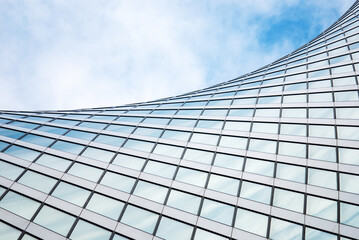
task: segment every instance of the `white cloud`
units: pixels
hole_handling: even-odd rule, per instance
[[[275,43],[269,48],[261,43],[258,35],[272,17],[279,17],[284,14],[287,8],[301,4],[296,0],[283,2],[278,0],[248,1],[164,1],[160,0],[156,1],[35,1],[4,1],[0,3],[0,62],[4,63],[0,67],[0,109],[66,109],[117,105],[154,99],[183,93],[233,78],[270,62],[295,49],[293,44],[288,37],[282,42]],[[347,0],[341,4],[335,3],[326,8],[336,13],[348,7],[353,1]],[[323,7],[314,4],[313,8]]]

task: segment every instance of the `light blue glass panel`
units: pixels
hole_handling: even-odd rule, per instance
[[[359,108],[336,108],[336,118],[343,119],[358,119],[359,117]]]
[[[281,103],[281,96],[272,96],[270,97],[259,97],[257,103],[258,104],[276,104]]]
[[[70,153],[77,155],[83,150],[84,146],[82,145],[77,144],[63,141],[58,141],[53,145],[52,144],[51,148],[62,151]]]
[[[81,122],[79,121],[71,120],[63,119],[56,119],[50,123],[60,124],[72,126],[78,125],[77,124]]]
[[[337,221],[337,202],[335,201],[317,197],[312,196],[308,195],[307,198],[307,214],[326,219],[332,221]]]
[[[164,239],[171,240],[190,240],[192,235],[193,229],[193,227],[187,224],[182,223],[166,217],[162,217],[159,226],[157,230],[156,235]]]
[[[119,174],[111,172],[106,172],[100,183],[109,187],[114,188],[118,190],[123,191],[128,193],[131,192],[131,191],[136,180],[134,178]]]
[[[168,188],[155,184],[143,181],[139,181],[137,184],[133,194],[156,202],[163,203],[167,195],[168,189]]]
[[[152,161],[148,161],[144,170],[144,172],[146,172],[155,175],[167,178],[172,179],[176,169],[176,166],[168,164]]]
[[[111,218],[117,221],[124,206],[124,203],[120,201],[95,193],[94,193],[86,207],[88,209],[110,218]]]
[[[294,192],[276,188],[274,192],[273,206],[277,206],[278,207],[283,208],[302,213],[304,208],[304,194]]]
[[[23,240],[38,240],[38,239],[27,234],[26,234],[20,239]]]
[[[183,141],[188,141],[189,137],[191,133],[189,132],[177,131],[169,130],[165,130],[161,138],[168,139],[178,140]]]
[[[147,117],[143,122],[143,123],[150,124],[165,125],[167,125],[170,120],[169,118],[159,118]]]
[[[199,116],[201,114],[202,110],[179,110],[176,115],[185,116]]]
[[[340,190],[357,194],[359,194],[359,176],[355,175],[349,174],[340,173]]]
[[[115,234],[112,240],[130,240],[130,239],[119,235]]]
[[[100,135],[93,141],[96,142],[97,142],[110,145],[121,147],[122,145],[126,139],[121,137],[106,135]]]
[[[286,142],[279,142],[279,147],[278,154],[290,156],[304,158],[306,157],[306,144],[302,144]]]
[[[266,176],[273,177],[274,167],[274,162],[258,160],[249,158],[247,158],[245,166],[245,171]]]
[[[40,211],[36,217],[34,221],[36,223],[64,236],[66,236],[76,219],[76,218],[70,215],[45,205]]]
[[[77,126],[81,127],[90,128],[102,130],[103,129],[108,125],[103,123],[89,122],[83,122],[79,125]]]
[[[91,192],[88,190],[78,187],[74,185],[63,182],[61,182],[56,188],[52,194],[53,196],[72,203],[81,206],[83,206],[86,201],[88,198]]]
[[[317,93],[315,94],[309,94],[309,102],[331,102],[333,101],[332,97],[332,93]]]
[[[71,239],[76,240],[90,240],[109,239],[111,235],[111,232],[92,224],[82,220],[79,220],[70,237]]]
[[[18,146],[14,145],[12,145],[12,146],[4,151],[4,153],[20,158],[29,161],[33,161],[40,153],[36,151]]]
[[[91,117],[91,120],[101,120],[112,121],[116,119],[118,117],[116,116],[111,116],[99,115],[95,115]]]
[[[50,133],[61,135],[63,135],[66,131],[67,133],[68,129],[56,127],[48,126],[43,126],[41,127],[36,130],[45,132]]]
[[[208,110],[204,110],[202,114],[202,116],[226,116],[228,111],[227,109],[210,109]]]
[[[22,232],[2,222],[0,222],[0,235],[4,240],[9,239],[7,240],[18,239]]]
[[[40,205],[40,203],[29,198],[23,196],[14,192],[10,191],[1,199],[0,203],[0,207],[5,209],[18,215],[29,220],[30,220]]]
[[[103,171],[102,169],[97,168],[82,164],[78,163],[75,163],[70,169],[68,172],[70,174],[78,176],[78,177],[86,179],[92,181],[97,182],[101,175],[102,175]]]
[[[359,207],[355,205],[343,203],[341,201],[340,206],[340,223],[341,223],[352,226],[358,228],[359,228]]]
[[[274,153],[276,152],[276,148],[277,142],[275,141],[263,140],[255,139],[251,139],[250,142],[248,150],[260,152],[270,153]]]
[[[287,91],[303,90],[307,89],[307,83],[298,83],[294,84],[288,84],[284,86],[284,90]]]
[[[0,176],[2,176],[9,179],[14,180],[24,171],[24,168],[8,163],[0,160]]]
[[[116,157],[112,163],[120,166],[137,170],[141,170],[145,162],[145,159],[144,159],[137,157],[132,156],[119,153]]]
[[[150,152],[155,144],[151,142],[142,141],[130,139],[129,138],[123,147],[141,151]]]
[[[20,183],[30,187],[46,193],[49,193],[56,183],[57,181],[56,179],[40,174],[30,170],[27,170],[25,173],[18,181]]]
[[[233,105],[252,105],[256,104],[257,98],[238,98],[240,99],[235,99],[232,104]]]
[[[327,188],[337,189],[337,177],[336,172],[329,171],[310,168],[308,170],[308,184],[319,186]]]
[[[288,222],[274,218],[273,217],[271,221],[270,234],[270,239],[277,240],[289,239],[292,240],[302,240],[302,226]]]
[[[86,157],[98,160],[104,162],[110,162],[113,157],[115,154],[116,153],[112,152],[96,148],[90,147],[88,147],[81,155],[85,157]]]
[[[294,95],[285,95],[283,98],[283,102],[284,104],[289,103],[306,103],[307,101],[307,95],[305,94],[298,94]]]
[[[155,154],[163,155],[176,158],[180,158],[181,157],[184,150],[184,148],[170,145],[162,144],[157,144],[153,152]]]
[[[357,157],[352,157],[355,156],[359,156],[359,151],[358,149],[340,148],[339,149],[339,162],[341,163],[350,164],[359,165],[359,158]]]
[[[146,210],[130,205],[128,205],[124,214],[121,220],[121,222],[149,233],[152,234],[155,226],[158,219],[158,214],[156,214]]]
[[[270,187],[263,185],[249,182],[243,181],[242,184],[241,188],[240,197],[263,203],[268,204],[270,203],[271,193],[271,187]]]
[[[156,138],[158,138],[161,134],[163,130],[161,129],[150,128],[138,127],[133,134],[139,135],[148,136]]]
[[[332,234],[321,231],[316,230],[311,228],[306,228],[306,232],[305,237],[306,240],[318,240],[316,239],[325,240],[337,240],[337,235]]]
[[[222,167],[227,168],[229,168],[242,171],[243,165],[244,158],[240,156],[236,156],[224,154],[217,153],[215,159],[214,163],[213,165]]]
[[[127,133],[132,133],[135,128],[136,127],[131,126],[121,125],[114,124],[110,124],[106,129],[107,131],[111,131]]]
[[[278,124],[268,123],[264,123],[254,122],[252,128],[252,132],[270,133],[277,134],[278,132]]]
[[[239,186],[240,181],[237,179],[227,177],[213,174],[211,174],[209,182],[207,188],[210,189],[221,192],[237,196],[238,192]]]
[[[224,129],[227,130],[231,130],[240,131],[249,132],[250,130],[251,123],[249,122],[238,122],[226,121],[226,123]]]
[[[213,233],[197,228],[196,230],[196,234],[195,235],[194,240],[201,240],[205,239],[212,240],[228,240],[228,238],[223,237]]]
[[[65,171],[71,163],[71,161],[58,157],[46,154],[44,154],[40,156],[36,162],[38,164],[40,164],[51,168],[56,169],[60,171]]]
[[[213,157],[214,153],[212,152],[205,151],[192,149],[187,149],[183,158],[183,159],[193,161],[207,164],[211,164],[212,162]]]
[[[220,140],[219,146],[225,147],[236,148],[242,149],[246,149],[247,145],[247,138],[236,137],[228,136],[222,136]]]
[[[309,145],[309,158],[312,159],[327,161],[332,162],[336,162],[336,149],[335,147],[331,147],[314,145]]]
[[[26,122],[16,121],[9,124],[10,125],[20,127],[31,129],[33,129],[41,125],[37,124],[30,123]]]
[[[339,78],[333,79],[333,86],[341,86],[352,85],[356,85],[356,82],[355,77],[347,77],[345,78]]]
[[[256,117],[279,117],[280,113],[280,109],[256,109],[255,116]]]
[[[281,117],[286,118],[306,118],[307,116],[307,110],[304,108],[284,108],[283,110],[282,108],[282,113]]]
[[[150,114],[157,115],[170,115],[170,116],[174,115],[177,111],[178,110],[155,110]]]
[[[196,127],[201,128],[206,128],[217,129],[221,129],[223,125],[223,122],[222,121],[208,120],[199,120],[196,126]]]
[[[17,139],[24,135],[26,133],[22,132],[21,132],[5,128],[0,128],[0,136],[3,136],[12,138]]]
[[[184,182],[190,184],[196,185],[201,187],[205,187],[204,186],[206,182],[208,173],[204,172],[198,171],[180,167],[177,173],[176,178],[175,180]]]
[[[245,117],[252,117],[254,112],[254,109],[231,109],[228,115],[228,116]]]
[[[296,124],[281,124],[280,130],[280,134],[290,135],[305,136],[306,136],[306,125]]]
[[[169,125],[179,126],[190,127],[194,127],[197,121],[198,120],[186,119],[172,119]]]
[[[233,216],[234,212],[234,207],[229,205],[214,201],[206,199],[205,199],[203,203],[203,204],[200,216],[222,223],[227,225],[231,225],[232,223]]]
[[[139,123],[144,119],[141,117],[121,117],[123,116],[119,117],[116,121],[118,121],[123,122],[121,121],[135,123]]]
[[[334,118],[333,108],[309,108],[309,118]]]
[[[184,211],[189,212],[193,214],[197,214],[198,210],[201,200],[201,198],[197,196],[179,191],[172,189],[170,193],[169,197],[167,201],[167,205]]]
[[[39,145],[47,147],[48,146],[53,142],[54,142],[54,139],[49,138],[36,135],[30,134],[27,135],[21,139],[23,141],[30,142],[30,143]]]
[[[359,140],[359,127],[343,127],[337,126],[338,138],[341,139],[358,140]]]
[[[208,106],[225,106],[223,107],[227,106],[231,104],[232,100],[231,99],[229,100],[210,100],[207,105]]]
[[[268,216],[250,211],[243,209],[237,209],[236,219],[234,227],[239,229],[259,235],[265,237],[267,232],[268,218]]]
[[[197,133],[193,133],[193,134],[190,141],[193,142],[212,145],[217,145],[219,136],[217,135],[209,134]]]
[[[89,141],[93,139],[97,134],[92,133],[88,132],[73,130],[72,130],[66,134],[66,136],[80,139],[85,140],[89,140]]]

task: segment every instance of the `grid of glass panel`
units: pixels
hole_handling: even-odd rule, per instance
[[[69,111],[20,112],[0,111],[0,232],[0,236],[17,239],[41,239],[44,235],[75,239],[150,239],[154,236],[165,239],[236,239],[243,235],[258,239],[357,239],[359,234],[359,98],[357,73],[359,69],[359,2],[356,2],[344,16],[316,38],[292,53],[258,70],[232,80],[204,89],[156,101],[120,106]],[[23,227],[24,222],[32,224]]]

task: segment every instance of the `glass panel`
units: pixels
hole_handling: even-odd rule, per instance
[[[176,131],[169,130],[165,130],[165,131],[161,137],[162,138],[166,139],[170,139],[184,141],[188,141],[189,137],[191,133],[190,132]]]
[[[63,135],[66,131],[67,133],[68,129],[55,127],[49,126],[43,126],[39,128],[36,130],[45,132],[50,133],[61,135]]]
[[[119,153],[116,157],[112,163],[120,166],[133,169],[138,170],[138,171],[142,169],[144,162],[145,164],[145,159],[128,155],[122,154]]]
[[[189,212],[196,215],[201,201],[201,198],[197,196],[172,189],[169,196],[167,203],[167,205],[184,211]]]
[[[309,118],[334,118],[333,109],[331,108],[309,108]]]
[[[211,164],[212,162],[213,157],[214,153],[212,152],[203,151],[199,150],[191,149],[187,149],[183,158],[183,159],[193,161],[207,164]]]
[[[270,234],[270,238],[274,240],[290,239],[293,240],[302,240],[302,226],[274,218],[273,217],[271,221]]]
[[[106,216],[115,220],[119,220],[118,219],[122,210],[124,206],[124,203],[120,201],[111,198],[95,193],[94,193],[86,207],[88,209],[98,213],[102,215]]]
[[[73,130],[72,130],[65,135],[69,137],[78,138],[84,140],[89,140],[89,141],[93,139],[97,134],[88,132]]]
[[[309,228],[306,228],[306,232],[305,237],[306,240],[318,240],[316,239],[325,240],[337,240],[337,236],[335,235],[324,232]]]
[[[127,133],[132,133],[135,128],[136,127],[131,126],[121,125],[114,124],[110,124],[106,129],[107,131],[111,131]]]
[[[2,222],[0,222],[0,235],[4,240],[8,239],[10,240],[14,239],[18,239],[22,232]]]
[[[196,233],[194,239],[195,240],[201,240],[205,239],[212,240],[228,240],[228,238],[225,238],[220,236],[206,231],[201,229],[197,228]]]
[[[10,191],[1,199],[0,203],[0,207],[5,209],[18,215],[29,220],[30,220],[40,205],[40,203],[31,199],[11,191]]]
[[[148,211],[131,205],[128,205],[124,214],[121,220],[121,222],[149,233],[152,234],[158,218],[158,215],[154,213]]]
[[[57,150],[63,151],[77,155],[83,150],[84,146],[82,145],[72,143],[63,141],[58,141],[53,145],[50,147]]]
[[[359,127],[339,127],[339,126],[337,127],[338,137],[340,139],[358,140],[359,140]]]
[[[71,239],[76,240],[92,240],[105,239],[109,239],[111,235],[111,232],[82,220],[79,220],[79,221],[71,234]]]
[[[175,180],[183,182],[190,184],[193,184],[201,187],[205,187],[204,186],[206,182],[208,173],[204,172],[198,171],[180,167],[177,173],[176,178]]]
[[[308,184],[319,186],[327,188],[337,189],[337,183],[336,172],[334,172],[316,169],[310,168],[308,170]]]
[[[3,136],[11,138],[17,139],[24,135],[26,133],[22,132],[13,130],[2,128],[0,128],[0,136]]]
[[[237,209],[237,213],[236,217],[235,226],[233,227],[241,229],[245,231],[260,235],[264,237],[266,236],[267,230],[268,220],[268,216],[243,209]]]
[[[102,130],[103,129],[108,125],[103,123],[89,122],[83,122],[79,125],[78,125],[79,127],[90,128]]]
[[[302,144],[286,142],[279,142],[279,147],[278,154],[290,156],[304,158],[306,157],[306,144]]]
[[[249,182],[243,181],[242,183],[240,197],[263,203],[268,204],[270,203],[271,193],[271,187],[270,187],[263,185]]]
[[[276,141],[272,141],[255,139],[251,139],[250,142],[248,150],[260,152],[273,153],[273,155],[276,151],[276,147],[277,143]]]
[[[354,158],[351,156],[359,156],[359,151],[358,149],[340,148],[339,149],[339,162],[348,164],[352,164],[359,165],[359,158]]]
[[[194,127],[197,121],[198,120],[186,119],[172,119],[169,125],[179,126],[190,127]]]
[[[356,183],[359,183],[359,176],[355,175],[340,173],[340,190],[357,194],[359,194],[359,184]]]
[[[356,227],[357,228],[359,228],[359,208],[358,206],[344,203],[340,203],[340,221],[341,223]]]
[[[335,147],[331,147],[314,145],[309,145],[309,158],[314,159],[332,162],[336,162],[336,151]]]
[[[7,149],[6,149],[4,153],[20,158],[29,161],[33,161],[39,154],[39,152],[18,146],[14,145],[12,145],[12,146]]]
[[[228,225],[231,225],[232,223],[233,216],[234,212],[234,207],[229,205],[210,200],[206,199],[205,198],[202,208],[200,216]]]
[[[244,157],[230,155],[217,153],[213,165],[222,167],[227,168],[229,168],[242,171],[243,166]]]
[[[39,164],[61,171],[65,171],[71,163],[71,161],[58,157],[46,154],[44,154],[40,156],[40,158],[35,162],[38,164]]]
[[[178,147],[170,145],[161,144],[157,144],[153,152],[153,153],[161,155],[169,156],[170,157],[179,158],[181,157],[184,150],[184,148],[180,147]]]
[[[193,133],[193,134],[190,141],[193,142],[200,143],[204,144],[217,145],[219,137],[218,135],[209,134],[197,133]]]
[[[306,136],[306,125],[296,124],[281,124],[280,131],[281,134],[289,135]]]
[[[144,172],[145,172],[163,177],[167,178],[172,179],[174,174],[176,170],[176,168],[175,166],[163,163],[161,163],[153,161],[148,161],[144,170]]]
[[[20,179],[18,182],[25,185],[43,192],[48,193],[49,193],[54,186],[56,184],[57,180],[53,178],[51,178],[42,174],[40,174],[29,170],[25,172],[25,173]]]
[[[126,192],[130,193],[135,182],[135,179],[130,177],[114,173],[110,172],[106,172],[100,183],[107,186]]]
[[[141,151],[150,152],[153,148],[154,144],[155,143],[142,141],[130,139],[129,138],[123,147],[132,149]]]
[[[14,180],[24,171],[24,168],[8,163],[0,160],[0,176],[2,176],[9,179]]]
[[[53,196],[72,203],[81,206],[83,206],[89,196],[91,192],[85,189],[78,187],[74,185],[63,182],[60,182],[60,183],[56,188],[52,194]]]
[[[277,134],[278,132],[278,124],[270,123],[262,123],[254,122],[252,128],[252,132],[256,132],[269,133]]]
[[[226,136],[222,136],[220,140],[219,146],[225,147],[236,148],[242,149],[246,149],[247,145],[247,138],[236,137]]]
[[[307,198],[307,214],[333,221],[337,221],[337,202],[335,201],[330,200],[322,198],[312,196],[308,195]]]
[[[225,130],[229,130],[242,131],[249,132],[251,124],[250,122],[236,122],[226,121],[225,127],[224,128]]]
[[[146,136],[155,137],[153,138],[158,138],[161,134],[163,130],[161,129],[150,128],[138,127],[133,134],[141,135]]]
[[[115,154],[114,152],[106,151],[101,149],[90,147],[89,147],[80,155],[82,156],[98,160],[103,162],[107,162],[107,163],[111,161],[111,160]]]
[[[40,145],[46,147],[48,147],[53,141],[54,143],[54,139],[49,138],[36,135],[30,134],[27,135],[20,140],[28,142],[30,143]]]
[[[199,120],[196,126],[196,127],[201,128],[206,128],[217,129],[221,129],[223,125],[223,122],[222,121],[206,120]]]
[[[156,235],[164,239],[173,240],[182,240],[191,239],[192,234],[193,230],[193,227],[187,224],[182,223],[171,219],[166,217],[162,217],[161,220],[160,224],[157,230]]]
[[[304,194],[294,192],[276,188],[274,192],[273,206],[277,206],[278,207],[283,208],[302,213],[304,208]]]
[[[286,109],[282,109],[282,117],[289,118],[306,118],[307,116],[307,110],[304,108],[298,108],[288,109],[284,108]]]
[[[140,180],[137,184],[135,190],[133,194],[156,202],[163,203],[167,195],[168,189],[168,188]]]
[[[93,141],[97,142],[110,145],[121,147],[122,145],[126,139],[121,137],[106,135],[100,135]]]
[[[213,174],[211,174],[209,182],[207,188],[210,189],[221,192],[237,196],[238,192],[239,184],[240,181],[237,179],[231,178]]]
[[[34,221],[36,223],[64,236],[66,236],[76,219],[76,218],[70,215],[53,208],[45,205],[36,217]]]
[[[101,169],[78,163],[75,163],[70,169],[67,173],[72,174],[85,179],[92,181],[97,182],[103,172],[103,170]]]
[[[265,161],[248,158],[246,159],[245,170],[246,172],[250,172],[252,173],[273,177],[274,167],[274,163],[269,161]]]

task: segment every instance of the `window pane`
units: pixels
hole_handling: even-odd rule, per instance
[[[319,186],[327,188],[337,189],[337,185],[336,172],[334,172],[316,169],[310,168],[308,170],[308,184]]]
[[[162,217],[161,220],[160,224],[156,233],[156,235],[164,239],[173,240],[182,240],[191,239],[191,236],[193,231],[193,227],[187,224],[182,223],[171,219],[166,217]]]
[[[102,215],[106,216],[115,220],[118,220],[118,218],[124,206],[124,203],[120,201],[111,198],[95,193],[94,193],[86,207],[88,209],[98,213]]]
[[[76,240],[92,240],[105,239],[109,239],[111,235],[111,232],[82,220],[79,220],[71,235],[71,239]]]
[[[100,183],[109,187],[117,189],[121,191],[127,192],[127,193],[131,192],[131,191],[136,180],[134,178],[122,175],[115,173],[110,172],[106,172]]]
[[[335,201],[317,197],[312,196],[308,195],[307,198],[307,214],[333,221],[337,221],[337,202]]]
[[[64,236],[66,236],[73,224],[76,218],[70,215],[53,208],[45,205],[36,217],[34,221],[36,223]]]
[[[314,145],[309,145],[309,158],[314,159],[332,162],[336,162],[336,149],[335,147],[331,147]]]
[[[163,177],[167,178],[172,179],[175,172],[176,168],[175,166],[169,164],[161,163],[153,161],[148,161],[144,170],[144,172],[145,172]]]
[[[227,168],[229,168],[242,171],[243,165],[244,157],[230,155],[217,153],[215,159],[214,163],[213,165],[222,167]]]
[[[278,154],[290,156],[304,158],[306,157],[306,144],[302,144],[286,142],[279,142],[279,147]]]
[[[205,187],[204,186],[206,182],[208,173],[204,172],[198,171],[180,167],[176,176],[176,180],[179,181],[186,182],[184,183],[193,184],[201,187]]]
[[[28,142],[30,143],[39,145],[47,147],[53,142],[54,142],[54,139],[49,138],[36,135],[30,134],[27,135],[20,140]]]
[[[207,189],[210,189],[221,192],[237,196],[239,185],[239,180],[237,179],[231,178],[213,174],[211,174]]]
[[[20,179],[18,182],[25,185],[43,192],[48,193],[49,193],[55,184],[56,184],[57,180],[53,178],[28,170],[25,173]]]
[[[187,149],[183,158],[183,159],[193,161],[207,164],[211,164],[212,162],[213,157],[214,153],[212,152],[203,151],[199,150],[191,149]]]
[[[266,236],[267,230],[268,220],[268,216],[243,209],[237,209],[237,212],[235,224],[235,228],[238,228],[242,230],[246,231],[263,236],[264,237]]]
[[[53,196],[72,203],[81,206],[83,206],[89,196],[91,192],[85,189],[78,187],[74,185],[63,182],[61,182],[56,188],[52,194]]]
[[[234,207],[229,205],[210,200],[206,199],[205,199],[203,203],[202,209],[201,212],[201,216],[227,225],[231,225],[232,223],[233,216],[234,212]]]
[[[302,227],[299,225],[291,223],[274,218],[272,218],[270,232],[270,238],[274,240],[290,239],[293,240],[302,240]]]
[[[4,239],[18,239],[22,232],[2,222],[0,222],[0,236]]]
[[[0,203],[0,207],[5,209],[18,215],[29,220],[30,220],[33,215],[36,211],[40,205],[40,203],[31,199],[10,191],[1,199]]]
[[[135,190],[133,194],[156,202],[163,203],[167,195],[168,189],[168,188],[154,184],[147,182],[143,181],[139,181],[136,186]]]
[[[20,158],[29,161],[33,161],[39,154],[39,152],[27,148],[19,147],[21,146],[12,145],[10,148],[6,149],[4,153]]]
[[[288,209],[294,211],[300,212],[302,213],[303,212],[304,202],[304,195],[302,194],[290,191],[275,188],[274,195],[273,205],[282,208]]]
[[[167,205],[184,211],[189,212],[193,214],[197,214],[198,210],[201,200],[201,198],[197,196],[172,189],[169,197],[167,203]]]
[[[40,156],[40,158],[35,162],[38,164],[40,164],[46,166],[50,168],[56,169],[60,171],[65,171],[71,163],[71,161],[58,157],[46,154],[44,154]]]
[[[90,147],[89,147],[80,155],[82,156],[98,160],[103,162],[107,162],[107,163],[111,161],[111,160],[115,154],[114,152],[106,151],[101,149]]]
[[[72,130],[65,135],[69,137],[78,138],[84,140],[89,140],[89,141],[93,139],[97,134],[92,133],[88,132],[73,130]]]
[[[82,145],[72,143],[63,141],[58,141],[53,145],[50,147],[57,150],[63,151],[77,155],[83,150],[84,146]]]
[[[274,167],[274,163],[269,161],[265,161],[248,158],[247,158],[245,166],[245,171],[257,174],[273,177]]]
[[[122,154],[119,153],[116,157],[112,163],[120,166],[133,169],[138,170],[138,171],[142,169],[144,162],[145,164],[145,159],[128,155]]]
[[[154,213],[148,211],[131,205],[128,205],[124,214],[121,220],[121,222],[149,233],[152,234],[158,218],[158,215]]]
[[[180,147],[178,147],[170,145],[161,144],[157,144],[153,152],[153,153],[161,155],[163,155],[176,158],[180,158],[182,155],[184,148]]]
[[[24,171],[24,168],[8,163],[0,160],[0,176],[2,176],[9,179],[14,180]]]
[[[101,169],[78,163],[75,163],[70,169],[67,173],[72,174],[85,179],[95,182],[97,182],[103,172]]]
[[[340,221],[341,223],[356,227],[357,228],[359,228],[359,208],[358,206],[344,203],[340,203]]]
[[[241,188],[240,197],[268,204],[270,203],[271,193],[271,187],[270,187],[263,185],[249,182],[243,181],[242,184]]]

